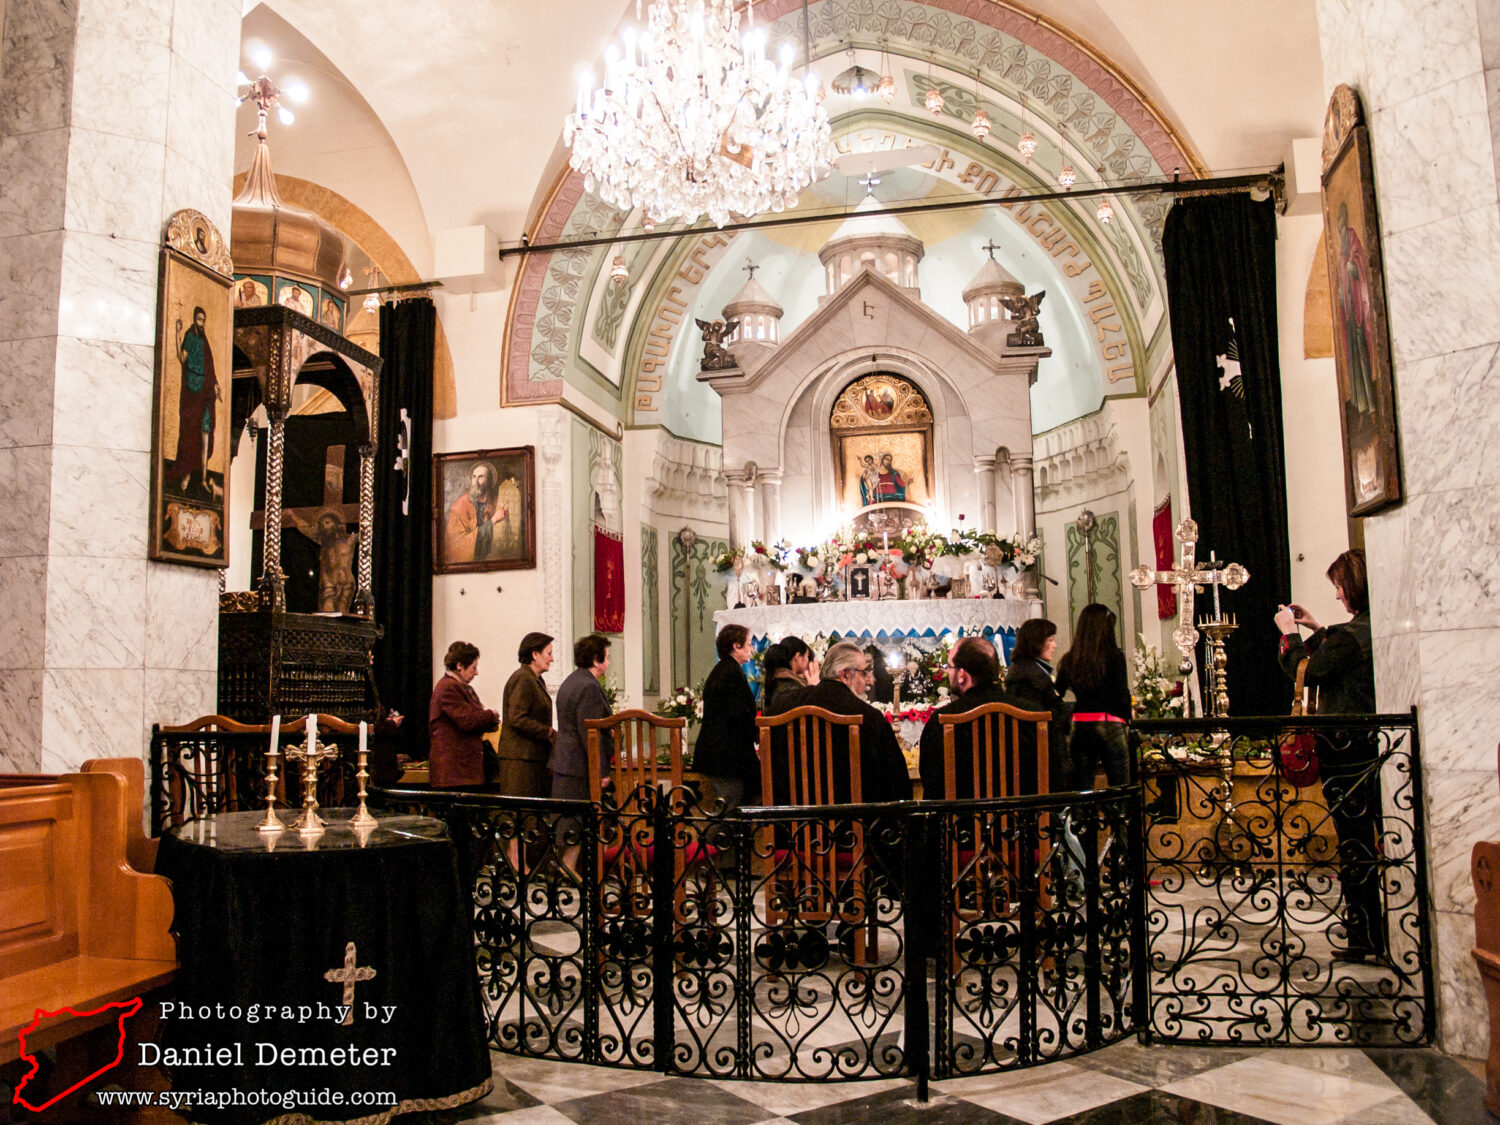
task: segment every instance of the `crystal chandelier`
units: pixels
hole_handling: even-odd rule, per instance
[[[623,51],[612,45],[607,52],[603,87],[592,91],[590,77],[583,78],[575,111],[565,120],[564,141],[572,148],[571,166],[585,176],[585,187],[619,209],[641,209],[657,222],[675,218],[692,221],[705,214],[720,227],[734,215],[747,216],[795,205],[799,191],[829,174],[834,156],[827,114],[818,104],[816,75],[799,82],[791,73],[792,48],[784,45],[779,64],[766,57],[767,32],[753,27],[753,4],[747,7],[751,29],[741,38],[733,0],[652,0],[644,33],[629,27],[623,34]]]

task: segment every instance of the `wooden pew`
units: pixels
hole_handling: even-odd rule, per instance
[[[86,1012],[111,1002],[133,999],[170,981],[177,967],[175,944],[169,931],[174,905],[168,881],[151,873],[156,845],[142,833],[143,766],[137,759],[87,761],[78,773],[59,775],[0,775],[0,1066],[19,1059],[18,1031],[32,1022],[36,1010]],[[92,1017],[51,1017],[26,1036],[27,1053],[45,1049],[115,1021],[108,1011]]]

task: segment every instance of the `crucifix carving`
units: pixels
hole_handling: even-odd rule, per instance
[[[345,445],[328,445],[325,466],[323,503],[317,507],[281,508],[280,526],[297,530],[321,546],[318,582],[318,611],[348,613],[355,594],[355,579],[353,568],[358,536],[347,531],[349,523],[359,525],[361,505],[343,503]],[[251,517],[251,529],[264,530],[266,526],[265,510],[257,510]]]
[[[747,259],[747,263],[745,267],[742,267],[743,271],[747,273],[753,282],[754,274],[761,267],[754,263],[753,260]]]
[[[352,1011],[356,983],[373,979],[376,975],[376,971],[373,967],[357,966],[356,944],[351,941],[346,944],[343,964],[341,968],[329,969],[323,975],[329,982],[342,984],[341,1005],[348,1009],[339,1026],[350,1026],[352,1022]]]

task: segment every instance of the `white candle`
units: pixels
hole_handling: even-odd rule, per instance
[[[886,554],[889,554],[889,532],[883,532],[883,540],[884,550]]]
[[[279,754],[279,731],[282,717],[278,714],[273,716],[270,735],[270,743],[268,754],[273,758]]]
[[[317,722],[315,713],[309,713],[307,719],[307,725],[306,732],[307,740],[306,744],[307,752],[310,755],[316,752],[316,742]]]
[[[364,721],[359,722],[359,736],[358,751],[360,755],[365,755],[367,748],[367,734],[368,724]]]

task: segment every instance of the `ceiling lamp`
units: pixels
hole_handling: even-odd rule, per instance
[[[886,44],[882,41],[882,57],[881,61],[882,73],[876,88],[878,94],[887,105],[893,104],[897,92],[895,79],[890,72],[888,55]]]
[[[929,88],[925,96],[925,105],[928,111],[936,115],[941,113],[945,104],[945,100],[943,95],[935,85]]]
[[[1076,174],[1072,164],[1064,164],[1059,174],[1058,181],[1059,185],[1065,190],[1070,190],[1076,181]]]
[[[628,278],[628,270],[623,254],[616,254],[613,258],[609,275],[617,287],[623,287]]]
[[[801,189],[829,174],[834,156],[827,114],[817,103],[821,87],[812,73],[802,82],[791,75],[792,48],[784,45],[779,64],[766,58],[767,32],[753,27],[741,38],[733,0],[652,0],[645,32],[625,29],[622,48],[608,48],[602,88],[591,90],[591,75],[583,77],[575,111],[565,120],[564,141],[572,147],[571,166],[584,175],[585,188],[621,210],[642,209],[659,221],[678,218],[691,222],[704,214],[721,227],[734,215],[751,216],[795,199]],[[753,5],[747,5],[748,20],[753,26]]]
[[[1098,203],[1096,211],[1096,217],[1101,224],[1108,224],[1111,220],[1113,213],[1112,203],[1108,197],[1101,197]]]
[[[1036,153],[1038,145],[1037,139],[1034,133],[1028,129],[1020,134],[1017,144],[1018,150],[1026,162],[1030,162]]]
[[[978,73],[976,69],[974,89],[975,114],[971,123],[971,129],[974,136],[981,141],[988,136],[992,129],[991,122],[987,112],[981,107],[978,80]]]
[[[860,98],[875,92],[878,75],[860,65],[856,62],[854,50],[851,46],[847,51],[851,65],[832,79],[830,83],[834,91],[840,94]]]

